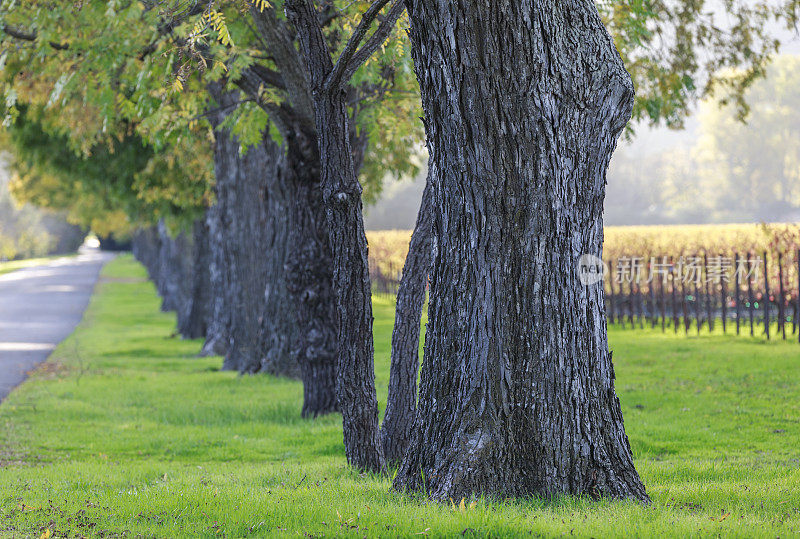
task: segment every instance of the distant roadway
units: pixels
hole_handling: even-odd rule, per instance
[[[43,265],[17,270],[0,276],[0,401],[6,397],[12,389],[24,381],[28,373],[47,358],[56,346],[71,333],[80,321],[99,276],[100,268],[114,255],[89,248],[83,248],[77,257],[57,258]]]

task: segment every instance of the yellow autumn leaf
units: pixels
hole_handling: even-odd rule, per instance
[[[272,7],[270,3],[266,0],[255,0],[255,4],[258,9],[262,12],[266,9]]]

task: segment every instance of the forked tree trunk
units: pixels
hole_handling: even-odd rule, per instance
[[[338,356],[337,397],[343,417],[343,430],[346,455],[349,463],[357,469],[380,471],[385,470],[385,462],[380,444],[377,401],[375,385],[372,325],[371,284],[369,277],[367,243],[363,223],[361,195],[362,190],[356,175],[348,138],[348,122],[343,92],[332,95],[315,95],[316,120],[322,166],[323,196],[327,210],[330,241],[334,260],[334,288],[337,294],[338,318]]]
[[[334,67],[314,9],[306,0],[292,0],[285,4],[287,15],[297,29],[300,46],[307,68],[312,89],[316,129],[320,156],[323,200],[325,204],[334,264],[333,283],[337,297],[338,319],[338,359],[337,396],[343,419],[343,432],[346,456],[351,466],[363,470],[384,471],[385,464],[380,443],[377,401],[375,390],[372,326],[371,287],[368,268],[366,238],[363,225],[361,189],[357,176],[350,139],[345,93],[340,87],[327,88],[324,81]]]
[[[393,486],[400,490],[424,491],[437,500],[456,500],[479,494],[493,497],[567,494],[648,499],[634,465],[614,384],[613,362],[608,349],[602,285],[582,285],[576,267],[582,253],[600,256],[603,236],[602,215],[606,169],[618,135],[632,115],[633,85],[592,2],[581,0],[534,0],[515,2],[453,4],[448,0],[408,0],[414,56],[426,118],[427,140],[439,174],[434,186],[434,261],[418,414],[411,445]]]
[[[416,223],[410,242],[397,295],[395,318],[392,339],[390,374],[387,403],[381,430],[381,442],[387,462],[398,464],[402,461],[411,437],[416,410],[417,382],[419,363],[419,346],[421,326],[421,315],[424,302],[431,259],[432,188],[433,172],[431,163]]]

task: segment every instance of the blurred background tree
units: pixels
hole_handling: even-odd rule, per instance
[[[11,176],[9,164],[10,154],[0,152],[0,261],[36,257],[74,252],[82,243],[86,234],[85,228],[68,222],[63,212],[50,211],[36,207],[31,204],[21,203],[12,197],[9,187]]]

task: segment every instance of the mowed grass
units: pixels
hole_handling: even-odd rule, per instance
[[[701,536],[782,537],[800,535],[800,344],[718,336],[680,337],[649,331],[611,330],[618,389],[637,466],[654,501],[650,507],[628,502],[583,499],[482,501],[461,509],[391,492],[389,478],[355,473],[346,466],[339,415],[304,421],[299,416],[302,393],[300,382],[219,371],[220,358],[195,358],[200,342],[175,339],[173,315],[158,312],[159,302],[141,267],[125,255],[108,264],[81,327],[57,349],[50,362],[0,404],[0,537],[62,536],[225,537],[302,535],[315,536],[509,536]],[[388,300],[375,299],[376,378],[381,409],[385,404],[393,308]]]

